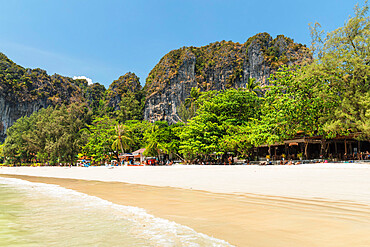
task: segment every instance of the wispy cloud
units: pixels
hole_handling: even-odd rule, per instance
[[[36,68],[41,68],[46,70],[50,74],[56,73],[59,74],[72,77],[73,75],[84,74],[93,75],[95,81],[95,78],[101,78],[96,81],[107,84],[114,79],[111,75],[115,75],[117,71],[122,71],[122,68],[118,68],[112,65],[108,65],[100,61],[96,61],[90,58],[89,59],[77,57],[65,53],[52,51],[37,47],[22,44],[15,42],[11,42],[0,36],[0,52],[4,53],[12,60],[23,67]],[[89,82],[93,83],[91,79],[87,77]]]
[[[18,43],[1,40],[0,39],[0,43],[3,49],[4,48],[9,48],[14,51],[17,51],[34,55],[38,55],[38,57],[46,57],[50,59],[64,60],[68,62],[72,62],[77,60],[75,59],[59,53],[49,51],[26,45]]]

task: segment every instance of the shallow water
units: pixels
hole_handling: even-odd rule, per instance
[[[105,200],[68,189],[55,185],[39,183],[34,183],[18,179],[0,177],[0,246],[230,246],[228,243],[196,232],[190,228],[147,214],[144,210],[139,208],[119,205],[111,203]]]

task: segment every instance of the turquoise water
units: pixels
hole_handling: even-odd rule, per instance
[[[189,228],[148,214],[142,209],[114,204],[96,197],[91,196],[55,185],[30,182],[18,179],[0,177],[0,246],[230,246],[228,243],[196,232]]]

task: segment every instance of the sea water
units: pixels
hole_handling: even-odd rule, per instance
[[[231,246],[226,242],[197,232],[192,229],[170,221],[152,216],[140,208],[118,205],[99,198],[55,185],[39,183],[35,183],[13,178],[0,178],[0,246],[134,246]]]

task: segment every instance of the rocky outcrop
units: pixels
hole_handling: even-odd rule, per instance
[[[0,95],[0,142],[4,142],[6,135],[6,131],[9,127],[13,125],[16,120],[24,116],[30,116],[33,112],[37,111],[42,108],[45,108],[49,105],[43,100],[35,101],[31,102],[27,101],[21,102],[13,102],[8,100],[4,97]]]
[[[177,71],[176,75],[169,79],[168,84],[164,86],[158,91],[154,91],[147,99],[145,103],[144,114],[144,119],[154,121],[159,121],[164,120],[173,123],[177,122],[180,120],[176,113],[176,108],[188,95],[192,87],[196,87],[197,85],[195,78],[195,70],[196,58],[194,54],[187,50],[185,52],[181,61],[182,61]]]
[[[160,120],[168,121],[170,123],[177,123],[180,119],[177,113],[177,108],[189,95],[192,87],[199,87],[201,91],[216,90],[223,90],[229,88],[237,88],[244,87],[249,78],[254,78],[263,85],[268,83],[268,79],[270,75],[283,65],[303,64],[312,61],[312,56],[308,48],[300,44],[294,43],[292,39],[280,35],[273,39],[268,33],[261,33],[250,38],[243,44],[236,43],[229,41],[216,42],[203,47],[185,47],[172,51],[165,55],[149,74],[144,89],[147,96],[144,109],[144,118],[152,122]]]
[[[6,136],[6,130],[19,118],[23,116],[28,116],[42,108],[45,108],[51,105],[65,104],[86,102],[83,91],[88,87],[86,80],[74,80],[71,78],[61,76],[57,74],[50,76],[44,70],[38,69],[26,69],[16,64],[5,56],[4,54],[0,53],[0,142],[3,142]]]
[[[107,91],[105,87],[99,83],[95,83],[88,85],[88,86],[85,92],[85,97],[90,108],[93,112],[93,114],[98,114],[102,111],[101,107],[104,107],[101,105],[101,101],[105,99],[105,95],[106,91]]]
[[[74,79],[56,74],[49,76],[44,69],[26,69],[16,64],[0,52],[0,143],[4,141],[6,136],[6,130],[13,125],[16,120],[24,116],[29,116],[36,111],[49,106],[54,106],[63,104],[67,105],[73,103],[82,103],[87,105],[93,113],[98,115],[112,112],[120,109],[121,102],[124,98],[126,104],[133,105],[133,108],[140,108],[137,112],[128,107],[130,111],[126,115],[135,119],[142,119],[142,104],[143,92],[138,77],[133,73],[127,73],[119,78],[111,84],[107,91],[103,85],[98,83],[88,84],[86,80],[82,79]]]
[[[50,76],[42,69],[26,69],[16,64],[0,52],[0,142],[4,141],[6,130],[20,117],[30,115],[41,108],[62,104],[79,103],[86,103],[94,113],[100,114],[117,112],[121,122],[130,119],[140,120],[144,114],[145,120],[154,121],[162,120],[174,123],[180,121],[177,111],[179,105],[189,96],[192,87],[198,87],[202,91],[244,87],[249,78],[254,78],[262,84],[267,84],[269,76],[282,65],[301,64],[312,61],[312,56],[309,50],[304,45],[294,43],[292,39],[280,35],[273,39],[268,33],[261,33],[250,38],[243,44],[226,41],[217,42],[201,47],[184,47],[170,52],[164,56],[148,75],[145,86],[142,90],[138,77],[133,73],[128,73],[114,81],[107,90],[100,84],[88,85],[86,80],[80,79],[75,80],[57,74]],[[106,104],[101,104],[102,99]],[[100,105],[104,105],[103,110]]]
[[[112,83],[109,87],[107,91],[107,99],[108,107],[112,108],[114,111],[120,109],[120,103],[122,99],[125,95],[134,93],[140,91],[142,88],[140,84],[139,77],[138,77],[133,73],[129,72],[124,75],[120,77]]]

